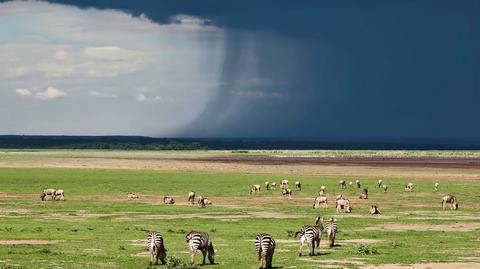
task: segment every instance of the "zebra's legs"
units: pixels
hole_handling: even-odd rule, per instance
[[[266,268],[268,269],[272,268],[272,265],[273,253],[268,253],[266,256]]]
[[[206,250],[202,250],[203,258],[202,264],[205,264],[206,263],[206,259],[207,251]]]
[[[190,251],[190,259],[192,266],[194,264],[195,260],[195,255],[196,251]]]
[[[155,261],[155,253],[153,252],[149,253],[151,254],[150,265],[151,267],[153,264],[154,259]]]
[[[309,251],[309,256],[312,256],[314,251],[314,244],[313,242],[309,242],[307,243]]]
[[[300,243],[299,252],[299,256],[302,256],[302,251],[304,244],[303,242]]]
[[[260,253],[259,255],[259,269],[263,268],[263,262],[264,258]]]

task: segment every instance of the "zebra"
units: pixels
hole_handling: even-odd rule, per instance
[[[339,213],[343,210],[344,213],[350,213],[352,212],[352,208],[348,199],[342,197],[342,198],[336,200],[336,212]]]
[[[434,192],[438,192],[439,188],[439,182],[435,182],[434,187]]]
[[[328,202],[327,197],[323,196],[317,196],[314,201],[313,206],[313,208],[319,208],[320,206],[320,204],[322,204],[322,208],[328,208],[328,204],[327,204]]]
[[[458,210],[458,202],[456,196],[452,195],[447,195],[442,198],[442,206],[443,210],[445,210],[448,203],[450,205],[450,209],[453,209]]]
[[[64,194],[64,190],[62,189],[57,189],[59,190],[55,190],[53,198],[53,200],[57,200],[57,196],[59,200],[64,201],[65,199]]]
[[[270,185],[270,189],[272,190],[276,190],[276,182],[272,182]]]
[[[351,181],[348,183],[349,189],[353,189],[353,182]]]
[[[174,198],[173,197],[165,196],[163,199],[164,204],[175,204]]]
[[[202,232],[192,231],[186,235],[186,241],[188,245],[191,261],[192,266],[195,261],[195,257],[197,250],[201,251],[203,255],[203,260],[202,264],[205,264],[205,259],[208,252],[208,258],[210,263],[214,265],[214,261],[215,251],[212,243],[210,240],[208,233]]]
[[[258,192],[260,192],[261,186],[259,185],[252,185],[250,188],[250,194],[254,193],[255,194]]]
[[[147,236],[147,246],[151,256],[150,261],[150,267],[154,264],[158,264],[158,260],[160,259],[162,264],[166,263],[165,259],[166,257],[166,250],[164,246],[163,238],[161,234],[157,232],[149,232]]]
[[[284,189],[282,189],[282,196],[284,197],[288,195],[289,198],[291,198],[292,192],[292,190],[288,188]]]
[[[324,196],[325,194],[326,188],[323,184],[320,188],[319,194],[320,196]]]
[[[383,183],[383,182],[380,178],[377,182],[377,188],[381,188]]]
[[[334,243],[337,231],[337,228],[336,219],[332,218],[331,217],[327,225],[327,235],[330,243],[330,247],[334,247]]]
[[[264,260],[265,262],[266,268],[272,268],[272,264],[273,256],[275,248],[275,241],[271,235],[263,233],[256,235],[255,243],[256,251],[258,256],[259,266],[260,269],[264,267],[263,266]]]
[[[43,201],[47,200],[48,197],[46,196],[50,196],[53,201],[55,198],[55,194],[56,190],[51,188],[45,189],[44,188],[40,195],[41,200]]]
[[[346,188],[346,184],[345,180],[340,180],[339,183],[339,185],[341,189],[345,189]]]
[[[377,205],[372,205],[369,211],[370,214],[381,214],[381,212],[379,210]]]
[[[300,230],[295,233],[295,237],[300,234],[300,239],[299,256],[302,256],[302,250],[304,245],[307,244],[309,249],[309,256],[313,256],[314,255],[315,245],[316,243],[316,247],[319,248],[321,237],[322,232],[324,228],[323,221],[323,219],[319,216],[318,216],[315,221],[315,225],[304,225]]]
[[[138,199],[138,195],[134,194],[136,193],[128,192],[127,194],[127,198],[130,199]]]
[[[404,190],[406,192],[412,192],[414,187],[413,183],[409,183],[405,185]]]
[[[193,204],[195,203],[195,193],[194,191],[190,191],[188,195],[188,199],[187,202]]]
[[[336,196],[336,201],[337,201],[343,198],[343,196],[344,195],[340,194]]]
[[[361,188],[361,185],[360,180],[356,179],[358,180],[355,180],[355,181],[357,188]]]
[[[389,187],[388,185],[384,184],[382,187],[384,191],[384,193],[386,193]]]
[[[270,184],[267,180],[265,183],[265,187],[267,191],[270,190]]]
[[[359,199],[368,199],[368,187],[367,187],[363,189],[363,193],[360,195]]]
[[[281,181],[281,188],[283,189],[287,189],[289,187],[288,183],[289,181],[285,179],[284,179],[282,180]]]
[[[295,188],[301,191],[301,182],[300,181],[296,181],[295,184]]]

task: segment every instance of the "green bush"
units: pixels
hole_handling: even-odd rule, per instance
[[[365,255],[373,255],[378,254],[378,251],[376,247],[374,246],[370,246],[362,244],[358,247],[357,252],[358,254]]]
[[[194,265],[190,265],[175,257],[168,257],[166,263],[166,269],[198,269],[198,267]]]

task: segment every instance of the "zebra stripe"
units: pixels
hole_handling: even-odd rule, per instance
[[[163,265],[164,263],[165,265],[166,251],[164,247],[163,238],[161,234],[157,232],[149,232],[147,236],[147,246],[151,256],[150,263],[151,266],[155,260],[155,264],[158,264],[158,260],[160,259]]]
[[[194,264],[196,251],[199,250],[203,253],[203,260],[202,264],[206,264],[205,263],[206,256],[208,252],[208,258],[211,264],[214,264],[214,259],[215,253],[212,242],[210,241],[208,233],[193,231],[186,235],[186,240],[188,244],[191,258],[191,264]]]
[[[265,261],[266,267],[267,268],[271,268],[272,266],[272,261],[275,248],[275,241],[271,235],[262,233],[263,234],[258,234],[256,237],[255,243],[256,251],[258,255],[259,264],[259,268],[263,268],[263,261]]]
[[[309,249],[309,254],[310,256],[314,255],[315,245],[316,244],[317,249],[320,245],[321,235],[324,228],[322,219],[319,217],[316,218],[316,223],[314,226],[310,225],[303,225],[301,229],[300,230],[296,232],[295,237],[299,234],[300,234],[300,239],[299,256],[302,256],[302,250],[304,245],[307,244],[307,245]]]
[[[336,237],[337,230],[336,219],[331,218],[328,223],[327,226],[327,235],[330,243],[330,247],[334,247],[335,235]]]

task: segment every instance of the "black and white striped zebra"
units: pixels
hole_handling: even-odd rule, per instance
[[[186,235],[186,241],[188,245],[191,261],[192,266],[195,261],[195,257],[197,250],[201,251],[203,255],[203,260],[202,264],[205,264],[205,260],[208,253],[208,258],[211,264],[214,264],[214,260],[215,252],[212,242],[210,240],[208,233],[193,231]]]
[[[151,258],[150,259],[150,265],[157,264],[158,264],[158,260],[160,259],[162,264],[165,264],[166,252],[164,245],[163,238],[161,234],[157,232],[149,232],[147,236],[147,246],[150,253]]]
[[[263,264],[265,260],[266,269],[271,268],[272,268],[272,261],[275,248],[275,241],[271,235],[262,233],[257,235],[255,240],[255,244],[256,250],[258,256],[259,266],[260,269],[263,268]]]
[[[295,237],[300,234],[300,239],[299,256],[302,256],[302,249],[306,243],[309,249],[309,255],[312,256],[314,255],[315,245],[316,244],[317,249],[320,245],[321,235],[324,228],[322,219],[319,215],[316,219],[315,225],[304,225],[300,230],[295,233]]]
[[[332,218],[331,217],[327,225],[327,234],[330,244],[329,242],[330,247],[334,247],[334,243],[337,231],[337,228],[336,219]]]

